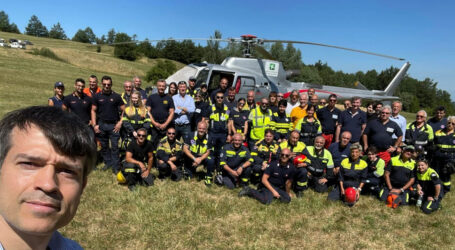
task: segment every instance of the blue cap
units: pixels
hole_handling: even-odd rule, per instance
[[[63,82],[59,81],[54,84],[54,88],[61,87],[65,88],[64,87],[64,86]]]

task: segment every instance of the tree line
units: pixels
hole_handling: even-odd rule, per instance
[[[243,56],[243,48],[240,44],[230,43],[226,46],[222,46],[219,41],[207,41],[206,47],[189,40],[177,41],[169,39],[160,41],[153,45],[148,39],[136,43],[136,35],[131,36],[123,32],[117,32],[113,29],[109,30],[107,34],[98,38],[90,27],[77,31],[71,40],[78,42],[102,45],[105,44],[114,46],[114,56],[123,59],[133,61],[141,57],[147,57],[152,59],[163,58],[180,62],[186,64],[205,61],[209,63],[220,64],[227,56]],[[357,80],[369,89],[383,90],[392,79],[399,69],[395,67],[391,67],[380,72],[370,70],[366,72],[346,73],[342,71],[335,71],[326,63],[319,61],[313,64],[307,64],[303,63],[300,50],[295,48],[292,44],[275,43],[265,47],[269,54],[265,55],[253,50],[253,57],[262,58],[272,58],[283,63],[285,69],[299,70],[301,74],[291,77],[290,81],[302,81],[317,84],[345,87],[353,87]],[[437,88],[437,82],[429,78],[419,80],[406,75],[395,94],[402,99],[404,111],[415,112],[423,108],[430,111],[441,105],[445,106],[450,114],[455,114],[455,103],[451,101],[451,96],[447,91]],[[28,35],[58,39],[69,40],[59,22],[48,31],[47,27],[41,23],[37,16],[33,15],[30,19],[24,33]],[[175,71],[175,65],[166,61],[161,61],[149,71],[146,78],[154,79],[158,76],[165,77]],[[4,11],[0,11],[0,31],[20,33],[16,24],[10,22],[8,16]],[[221,32],[217,30],[210,38],[222,38]],[[98,51],[102,50],[100,45]]]

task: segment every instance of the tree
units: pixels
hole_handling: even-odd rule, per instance
[[[110,29],[107,35],[106,43],[108,44],[112,44],[114,42],[116,33],[114,29],[112,27],[111,31]]]
[[[172,61],[166,60],[159,60],[157,64],[150,69],[147,73],[145,78],[147,82],[154,81],[155,81],[159,79],[165,79],[171,75],[176,71],[176,67],[174,63]]]
[[[18,29],[16,24],[12,23],[10,24],[8,15],[3,11],[0,11],[0,31],[16,33],[20,33],[19,29]]]
[[[86,29],[84,31],[86,34],[89,41],[89,43],[95,43],[97,38],[96,37],[96,36],[93,31],[90,27],[86,27]]]
[[[33,15],[30,19],[28,25],[27,25],[25,34],[40,37],[48,37],[49,35],[48,29],[43,25],[36,15]]]
[[[206,51],[204,55],[203,60],[204,60],[210,63],[217,63],[217,64],[221,63],[223,59],[219,48],[219,41],[215,41],[209,40],[207,43]],[[210,38],[220,39],[222,38],[222,34],[219,30],[215,30],[214,36],[213,37],[211,36]]]
[[[53,26],[49,32],[49,37],[51,38],[65,40],[67,39],[67,37],[64,31],[59,22]]]
[[[90,43],[90,39],[89,38],[84,30],[79,29],[73,37],[72,40],[77,42],[86,43]]]
[[[132,42],[132,40],[130,36],[129,36],[125,33],[117,33],[115,37],[114,43],[126,43],[124,44],[116,44],[114,50],[114,56],[119,57],[117,58],[133,61],[137,58],[136,51],[136,44],[134,43],[129,43],[127,42]]]

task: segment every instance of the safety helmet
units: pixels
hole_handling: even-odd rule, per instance
[[[248,147],[248,143],[247,142],[243,142],[243,145],[246,147]]]
[[[121,171],[120,170],[117,174],[117,180],[119,184],[124,184],[126,183],[126,179]]]
[[[293,164],[296,166],[301,163],[304,163],[307,157],[305,155],[301,154],[301,155],[296,156],[293,161]]]
[[[386,203],[387,207],[393,208],[397,208],[400,204],[401,203],[401,199],[398,194],[390,192],[387,198],[387,199]]]
[[[347,187],[345,191],[345,201],[349,206],[353,206],[356,202],[356,197],[357,191],[356,189],[352,187]]]

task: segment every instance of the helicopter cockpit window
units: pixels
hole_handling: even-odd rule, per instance
[[[220,87],[219,86],[220,79],[224,77],[228,79],[228,84],[229,82],[228,88],[232,86],[234,78],[234,73],[232,72],[218,71],[212,70],[212,71],[208,87],[209,91],[210,92]]]
[[[208,75],[209,73],[209,69],[204,69],[200,71],[196,78],[196,86],[198,86],[198,87],[202,84],[207,82]]]

